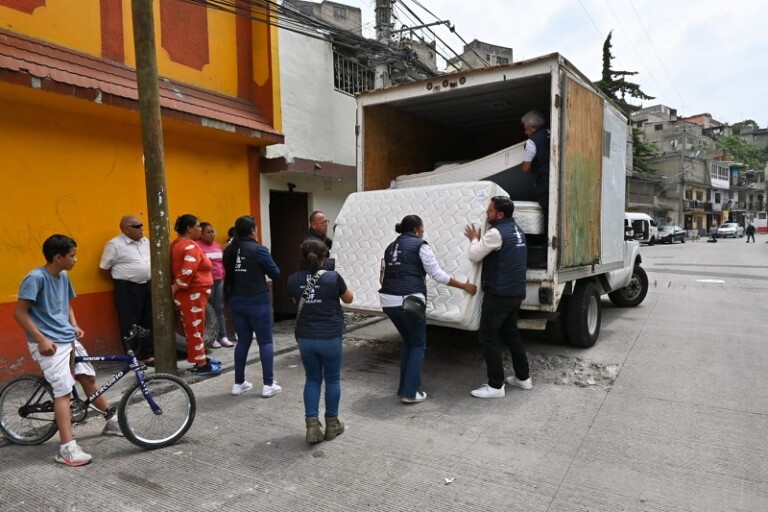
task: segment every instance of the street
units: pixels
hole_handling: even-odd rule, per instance
[[[563,512],[568,511],[768,511],[768,387],[763,373],[768,366],[764,321],[768,316],[768,235],[759,234],[754,245],[742,238],[642,247],[642,258],[651,286],[644,303],[633,309],[618,309],[604,297],[601,337],[592,349],[578,349],[549,343],[541,333],[523,332],[535,387],[529,392],[507,386],[504,399],[479,400],[468,392],[485,381],[485,367],[473,334],[443,329],[430,329],[421,388],[429,395],[425,403],[404,406],[396,396],[399,353],[398,337],[388,321],[377,321],[347,333],[340,416],[348,430],[336,440],[309,446],[305,443],[302,396],[303,370],[288,323],[277,324],[275,374],[285,392],[265,400],[255,392],[232,397],[231,350],[219,349],[215,355],[231,359],[224,375],[194,383],[198,412],[192,429],[173,447],[145,452],[124,439],[99,436],[103,423],[97,417],[74,429],[80,445],[95,458],[93,464],[75,469],[53,463],[58,436],[41,446],[23,447],[0,442],[0,510],[60,511],[319,510]],[[259,388],[260,368],[257,362],[246,368],[247,378]],[[254,342],[251,357],[259,353]]]

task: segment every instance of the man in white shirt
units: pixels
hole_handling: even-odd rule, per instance
[[[142,223],[137,216],[127,215],[120,220],[121,234],[112,239],[105,245],[100,264],[100,268],[105,274],[109,274],[114,284],[114,298],[121,336],[126,337],[134,323],[152,331],[151,272],[149,241],[144,235]],[[138,359],[148,365],[154,365],[152,334],[151,336],[139,340],[135,349]]]

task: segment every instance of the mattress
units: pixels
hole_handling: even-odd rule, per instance
[[[536,197],[532,176],[521,169],[524,142],[522,142],[476,160],[463,163],[446,163],[432,171],[399,176],[394,185],[399,189],[464,182],[475,180],[485,180],[493,182],[500,186],[515,203],[515,220],[525,233],[531,235],[545,233],[545,220],[538,202],[530,200]]]
[[[524,141],[517,144],[503,149],[497,152],[472,161],[458,164],[454,163],[445,164],[432,171],[398,176],[396,180],[397,188],[401,188],[461,182],[472,181],[480,181],[521,164],[523,156]]]
[[[354,193],[348,197],[336,219],[331,256],[335,258],[336,268],[356,296],[347,309],[365,313],[381,314],[378,292],[381,263],[385,249],[398,235],[393,228],[408,214],[418,214],[424,222],[425,232],[424,238],[430,245],[442,269],[457,280],[470,281],[480,287],[481,265],[472,263],[468,259],[469,242],[463,231],[469,222],[485,228],[486,211],[491,197],[498,195],[507,195],[501,187],[491,182],[469,182],[400,189],[391,189]],[[469,330],[478,330],[482,297],[481,290],[473,297],[459,289],[440,284],[427,276],[427,319],[430,324]]]

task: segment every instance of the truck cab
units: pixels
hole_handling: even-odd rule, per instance
[[[654,219],[649,215],[644,213],[629,212],[625,212],[625,228],[631,227],[634,233],[634,239],[641,243],[645,243],[652,247],[658,240],[658,225]]]

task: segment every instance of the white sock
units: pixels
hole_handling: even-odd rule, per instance
[[[106,422],[109,423],[118,423],[117,414],[113,414],[113,415],[106,419]]]
[[[76,442],[77,441],[73,440],[69,442],[64,444],[60,444],[60,452],[64,450],[67,447],[71,447],[76,446]]]

